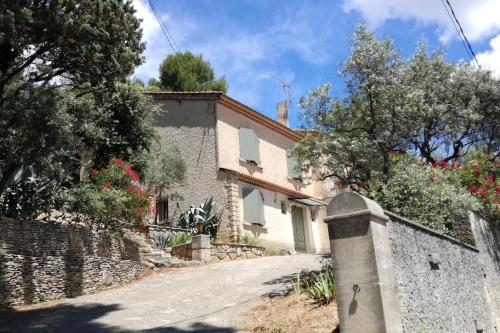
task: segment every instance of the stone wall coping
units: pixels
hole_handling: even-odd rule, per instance
[[[384,213],[388,215],[391,219],[391,221],[402,223],[411,227],[415,229],[418,229],[434,236],[444,239],[461,246],[478,253],[480,252],[478,248],[474,246],[442,233],[433,229],[414,222],[392,212],[385,210],[384,209]]]
[[[244,244],[234,243],[228,243],[212,242],[211,245],[214,246],[222,246],[224,245],[234,247],[241,247],[254,248],[258,249],[265,250],[265,247],[253,245]]]
[[[381,215],[376,212],[374,212],[370,209],[363,209],[365,210],[360,210],[358,211],[339,214],[337,214],[324,218],[324,222],[327,223],[337,221],[354,218],[364,216],[369,216],[375,218],[375,220],[383,221],[384,222],[388,220],[388,217],[384,215]]]

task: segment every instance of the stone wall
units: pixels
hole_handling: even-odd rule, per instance
[[[205,250],[209,253],[210,258],[208,261],[212,263],[217,262],[248,259],[265,256],[266,252],[264,247],[248,245],[219,243],[215,242],[210,244],[210,247]],[[191,242],[186,244],[172,247],[170,254],[175,257],[187,260],[193,260],[193,248]]]
[[[129,282],[147,273],[150,269],[140,262],[139,245],[132,237],[112,236],[93,232],[83,227],[77,227],[59,223],[35,221],[23,221],[5,218],[0,220],[0,308],[7,308],[67,297],[73,297],[98,291],[105,288]]]
[[[170,253],[171,256],[187,260],[192,260],[192,248],[191,243],[175,246],[171,248]]]
[[[248,259],[265,256],[265,248],[263,247],[247,245],[238,244],[234,244],[212,243],[210,253],[211,257],[210,262],[217,262],[237,260]]]
[[[492,325],[491,316],[492,310],[487,302],[484,292],[485,288],[485,276],[479,260],[479,249],[428,229],[390,213],[386,212],[389,217],[387,225],[394,264],[394,269],[396,284],[398,291],[402,323],[404,332],[417,332],[422,328],[430,332],[487,332],[496,333]]]
[[[201,100],[193,100],[179,94],[178,99],[162,99],[161,93],[154,96],[154,103],[162,110],[155,118],[154,124],[158,134],[170,144],[179,148],[179,152],[186,165],[186,182],[171,191],[181,194],[168,202],[169,218],[176,219],[180,213],[188,209],[192,205],[199,205],[211,196],[219,208],[225,208],[219,231],[219,236],[229,239],[234,233],[233,226],[230,225],[226,208],[227,202],[227,191],[225,187],[227,174],[219,170],[217,162],[216,102],[216,95],[208,96]]]
[[[328,225],[333,259],[341,333],[362,332],[382,333],[391,332],[411,333],[422,332],[456,332],[499,333],[498,310],[500,271],[500,247],[495,227],[471,213],[476,220],[471,222],[476,246],[472,246],[386,211],[376,203],[355,193],[340,193],[329,205],[325,221]]]

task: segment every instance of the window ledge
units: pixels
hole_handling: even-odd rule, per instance
[[[296,178],[288,176],[287,175],[287,179],[292,182],[298,182],[303,183],[304,181],[304,179],[302,178]]]
[[[246,166],[250,166],[255,168],[261,171],[263,170],[263,168],[261,164],[251,160],[247,160],[240,158],[239,159],[239,163],[244,165]]]
[[[243,225],[246,226],[255,226],[261,228],[263,230],[267,230],[266,225],[264,224],[254,223],[243,221]]]

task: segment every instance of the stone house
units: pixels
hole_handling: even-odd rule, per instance
[[[288,149],[303,138],[303,133],[290,129],[283,116],[283,103],[277,104],[282,121],[276,121],[219,92],[160,92],[148,94],[161,110],[154,123],[158,133],[179,149],[187,167],[186,183],[175,191],[178,195],[158,204],[161,219],[172,220],[192,204],[197,205],[212,197],[217,204],[224,209],[223,220],[219,232],[221,239],[236,241],[245,234],[259,239],[259,243],[272,251],[285,251],[315,253],[329,252],[328,230],[323,220],[325,213],[325,205],[335,191],[324,182],[303,178],[296,166],[296,162],[288,156]]]

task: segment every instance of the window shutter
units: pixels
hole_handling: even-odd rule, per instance
[[[239,131],[240,156],[243,159],[249,161],[253,161],[260,164],[260,158],[259,149],[258,138],[256,134],[252,129],[244,128],[240,128]]]
[[[293,156],[288,155],[287,157],[288,173],[289,177],[296,179],[301,179],[301,171],[299,168],[299,164],[296,158]]]
[[[264,225],[265,223],[264,215],[263,198],[261,192],[257,189],[247,188],[243,188],[243,199],[244,217],[244,221],[248,223],[259,224]]]

